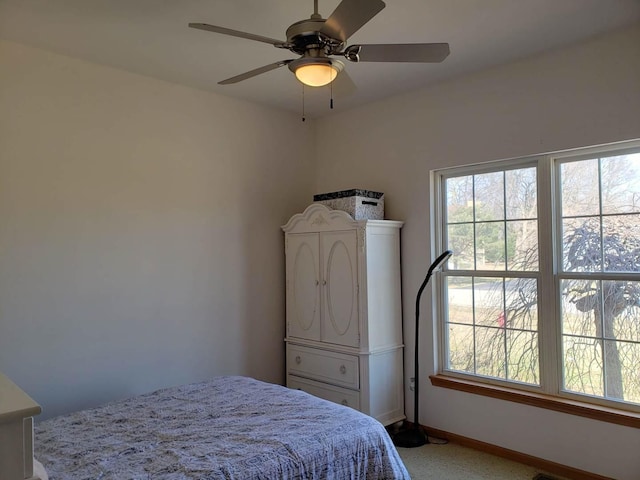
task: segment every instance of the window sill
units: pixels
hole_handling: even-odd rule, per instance
[[[490,385],[478,382],[440,375],[431,375],[430,379],[433,386],[451,389],[519,403],[601,421],[640,429],[640,414],[592,404],[536,393],[523,391],[501,386]]]

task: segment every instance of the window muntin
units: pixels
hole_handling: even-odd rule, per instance
[[[557,395],[574,397],[639,411],[640,397],[640,143],[634,142],[587,155],[580,151],[530,160],[513,161],[437,172],[440,203],[439,248],[453,250],[454,254],[441,276],[442,370],[450,374]],[[539,299],[542,284],[546,295],[558,298]],[[540,192],[552,192],[549,197],[539,198]],[[555,220],[546,224],[538,216]]]

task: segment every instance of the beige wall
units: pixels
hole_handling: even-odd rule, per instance
[[[310,201],[313,159],[296,153],[313,150],[313,122],[301,123],[300,118],[251,104],[99,66],[7,42],[0,42],[0,370],[18,382],[45,409],[41,418],[159,387],[200,380],[218,374],[244,374],[275,382],[284,381],[284,278],[282,225]]]
[[[405,316],[405,343],[413,345],[415,295],[429,265],[430,237],[429,173],[431,169],[527,155],[581,146],[593,145],[640,137],[640,30],[639,26],[594,40],[584,44],[487,71],[320,120],[317,126],[317,138],[332,138],[331,145],[326,148],[319,141],[316,191],[330,191],[348,188],[365,188],[384,192],[387,218],[406,221],[402,236],[403,301]],[[640,479],[640,434],[638,430],[429,386],[427,375],[436,371],[433,324],[428,295],[422,297],[424,327],[421,331],[421,423],[567,465],[624,480]],[[406,349],[406,378],[412,376],[413,347]],[[412,402],[407,401],[407,410],[411,418]]]

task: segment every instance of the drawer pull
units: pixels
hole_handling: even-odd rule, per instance
[[[299,355],[295,357],[295,361],[297,365],[298,363],[298,366],[301,362],[301,358]]]
[[[344,375],[344,373],[345,375],[347,370],[345,365],[341,365],[339,371],[340,369],[340,373]]]
[[[343,399],[341,403],[342,405],[347,406],[348,406],[348,401],[345,399]]]

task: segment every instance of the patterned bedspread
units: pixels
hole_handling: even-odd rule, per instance
[[[35,457],[43,463],[51,480],[144,480],[229,479],[240,480],[263,479],[409,479],[409,475],[383,426],[375,420],[352,409],[328,402],[302,392],[244,377],[218,377],[206,382],[166,389],[44,421],[35,425]]]

